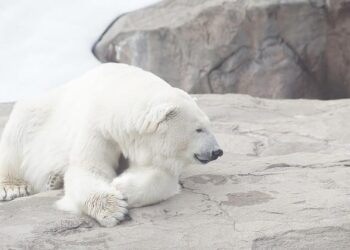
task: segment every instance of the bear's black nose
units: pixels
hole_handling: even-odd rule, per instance
[[[212,159],[214,160],[223,155],[223,150],[220,149],[212,151]]]

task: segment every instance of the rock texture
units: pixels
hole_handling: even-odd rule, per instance
[[[350,135],[348,125],[350,118],[350,100],[325,101],[289,100],[277,101],[254,98],[242,95],[199,95],[199,105],[206,111],[213,121],[213,129],[226,153],[218,161],[205,165],[192,166],[186,170],[182,178],[184,186],[182,193],[165,202],[152,206],[132,210],[131,215],[133,219],[114,228],[101,228],[88,218],[79,217],[56,210],[52,205],[62,194],[58,192],[44,193],[6,203],[0,203],[0,249],[133,249],[279,249],[283,250],[296,249],[349,249],[350,243]],[[2,126],[9,112],[9,105],[0,105],[0,120]]]
[[[350,0],[205,0],[165,0],[151,7],[121,16],[106,31],[94,47],[95,56],[103,62],[111,61],[132,64],[153,72],[165,79],[173,85],[193,93],[243,93],[266,98],[338,98],[350,96],[350,74],[348,69],[350,65]]]

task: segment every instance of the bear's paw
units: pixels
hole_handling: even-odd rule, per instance
[[[116,191],[117,192],[103,193],[98,193],[91,195],[89,199],[85,203],[85,208],[87,213],[99,222],[101,226],[108,227],[112,227],[116,225],[125,220],[130,219],[128,212],[128,203],[124,197],[121,193]]]
[[[15,179],[11,178],[6,180],[0,181],[0,201],[10,201],[17,198],[22,197],[28,196],[32,194],[32,190],[31,186],[24,181],[23,180]]]
[[[54,190],[62,189],[64,185],[64,179],[63,174],[59,173],[52,173],[54,172],[50,173],[48,180],[46,184],[46,189],[47,191]]]

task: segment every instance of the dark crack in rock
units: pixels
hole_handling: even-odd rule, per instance
[[[197,184],[206,184],[210,183],[216,185],[222,185],[226,183],[227,182],[227,178],[226,176],[209,174],[207,175],[200,175],[192,176],[185,179],[192,182],[193,182]]]
[[[222,201],[222,204],[228,206],[239,206],[237,207],[245,206],[249,206],[267,202],[273,199],[274,198],[270,195],[259,191],[249,191],[251,192],[241,193],[230,193],[226,194],[227,198],[227,201]]]

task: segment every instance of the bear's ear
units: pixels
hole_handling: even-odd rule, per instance
[[[144,133],[152,133],[156,131],[161,123],[166,122],[176,117],[176,116],[178,112],[178,107],[170,104],[163,104],[158,106],[154,107],[146,114],[144,119],[138,123],[138,129],[141,134]]]

